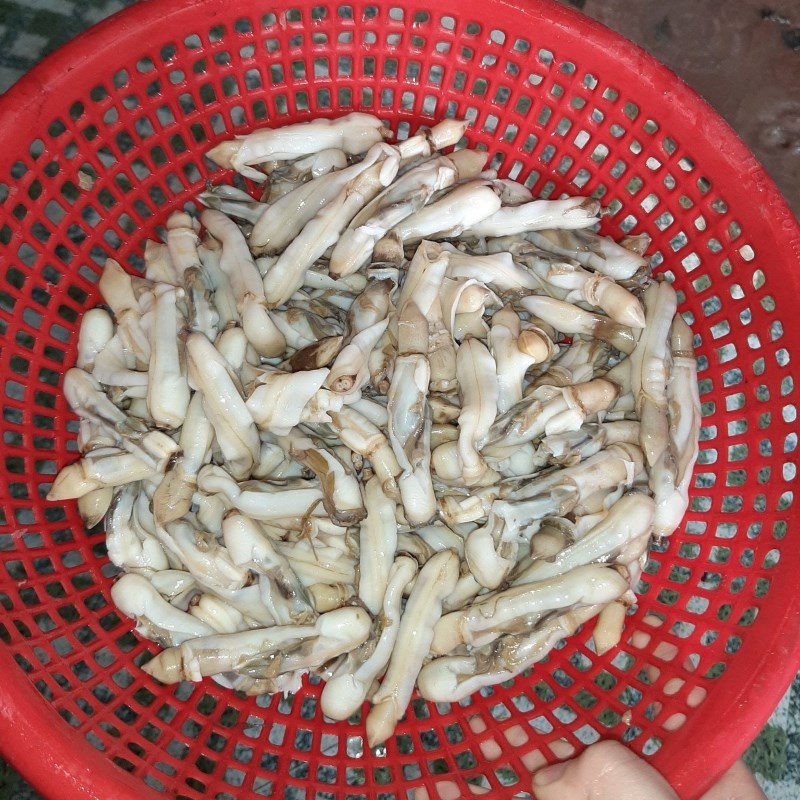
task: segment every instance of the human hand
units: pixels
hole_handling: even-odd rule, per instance
[[[536,772],[533,779],[533,789],[537,800],[678,800],[678,796],[661,775],[651,766],[626,747],[615,741],[604,741],[592,746],[576,758],[552,765]],[[746,765],[740,759],[716,784],[700,800],[767,800]]]

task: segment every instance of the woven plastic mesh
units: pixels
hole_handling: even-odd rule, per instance
[[[53,711],[51,725],[75,729],[69,748],[48,752],[50,726],[40,725],[41,746],[56,767],[39,770],[37,781],[51,797],[61,797],[55,778],[59,764],[79,765],[93,748],[142,781],[139,792],[121,785],[113,797],[248,798],[405,798],[420,786],[432,797],[468,796],[477,786],[503,798],[530,790],[527,770],[605,737],[619,737],[666,772],[686,797],[694,795],[744,747],[789,679],[796,658],[793,584],[800,562],[797,532],[790,529],[797,455],[794,305],[797,229],[756,164],[700,101],[637,51],[607,32],[543,2],[517,8],[500,2],[428,3],[271,4],[202,0],[183,10],[177,2],[145,3],[76,44],[32,76],[2,107],[0,162],[0,304],[3,484],[0,488],[0,601],[3,607],[0,679],[23,695],[31,686]],[[603,231],[618,237],[629,231],[651,234],[653,262],[676,282],[682,310],[697,334],[704,427],[690,510],[681,531],[651,555],[621,647],[601,658],[593,654],[586,629],[530,673],[453,707],[416,701],[384,750],[364,750],[361,721],[325,722],[318,707],[319,686],[309,686],[294,698],[241,699],[211,683],[161,688],[137,668],[153,646],[137,639],[110,604],[111,569],[101,528],[85,533],[74,504],[52,505],[42,500],[58,468],[76,458],[76,422],[60,393],[61,375],[73,363],[80,314],[98,302],[97,273],[109,254],[137,271],[145,238],[158,236],[168,215],[197,193],[207,179],[224,179],[202,155],[212,142],[256,126],[337,114],[355,108],[373,110],[403,136],[420,123],[454,115],[471,119],[470,142],[493,152],[492,166],[526,183],[536,195],[595,194],[609,207]]]

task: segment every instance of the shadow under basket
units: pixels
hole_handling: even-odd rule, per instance
[[[611,736],[650,758],[686,799],[696,797],[739,755],[767,718],[798,667],[800,532],[794,524],[798,402],[792,362],[800,350],[794,310],[800,290],[800,231],[772,183],[728,127],[677,78],[629,43],[574,12],[544,1],[453,0],[287,4],[237,0],[150,0],[117,15],[47,59],[0,100],[0,317],[4,478],[0,491],[0,748],[46,796],[60,800],[182,798],[377,799],[530,796],[529,769]],[[317,684],[292,697],[241,698],[211,683],[160,687],[138,668],[155,647],[137,638],[109,601],[113,577],[100,528],[86,532],[74,504],[52,505],[43,500],[57,470],[76,457],[76,422],[61,393],[61,377],[74,360],[80,314],[98,303],[97,276],[108,255],[138,271],[145,238],[159,236],[168,214],[191,200],[207,182],[227,179],[203,155],[215,142],[253,128],[341,114],[354,109],[373,111],[401,136],[447,115],[470,119],[469,145],[488,148],[492,167],[527,184],[537,196],[592,194],[606,205],[605,234],[649,233],[653,264],[674,282],[697,345],[703,427],[690,509],[678,533],[651,554],[622,643],[602,658],[593,653],[590,625],[524,676],[452,706],[415,700],[392,740],[374,752],[365,747],[361,719],[336,724],[322,718]]]

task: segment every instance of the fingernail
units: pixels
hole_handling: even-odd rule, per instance
[[[533,780],[534,786],[543,787],[551,784],[560,779],[566,770],[566,763],[557,763],[541,770],[536,773]]]

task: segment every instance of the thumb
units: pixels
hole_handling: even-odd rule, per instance
[[[605,741],[592,746],[575,759],[556,764],[539,771],[534,775],[533,788],[536,800],[630,800],[678,800],[678,797],[657,771],[627,748],[615,741]]]
[[[701,800],[768,800],[753,776],[743,761],[739,760],[726,772],[716,785],[703,796]]]

